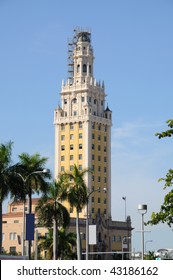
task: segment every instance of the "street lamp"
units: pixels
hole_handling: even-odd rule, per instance
[[[127,239],[131,239],[131,237],[124,236],[122,239],[122,260],[123,260],[124,250],[123,249],[124,249],[123,245],[125,240],[126,242]],[[129,247],[129,246],[128,245],[128,247]]]
[[[100,188],[97,189],[92,191],[88,194],[86,201],[86,260],[88,260],[89,246],[89,199],[92,193],[97,192],[97,191],[100,192]],[[103,190],[105,193],[107,189],[105,188],[103,188]]]
[[[30,173],[24,178],[20,173],[16,172],[17,175],[22,179],[24,187],[25,189],[26,183],[27,181],[30,176],[34,174],[45,174],[50,172],[50,170],[48,169],[44,169],[39,171],[34,171]],[[25,254],[25,200],[24,198],[23,207],[23,229],[22,244],[22,256],[26,255]]]
[[[145,242],[145,252],[147,252],[146,248],[147,246],[146,247],[147,243],[152,242],[154,241],[152,240],[148,240],[146,241]]]
[[[138,207],[138,211],[140,215],[141,213],[141,245],[142,261],[144,258],[144,214],[148,213],[147,212],[147,205],[145,204],[139,204]]]

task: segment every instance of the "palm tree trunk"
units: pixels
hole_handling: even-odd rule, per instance
[[[0,200],[0,255],[2,252],[2,203]]]
[[[57,260],[58,254],[58,248],[57,250],[58,244],[58,239],[57,224],[58,224],[56,219],[54,217],[53,224],[53,259],[56,260]]]
[[[79,212],[76,208],[76,227],[77,241],[77,259],[80,260],[81,260],[81,248],[80,235],[79,220]]]

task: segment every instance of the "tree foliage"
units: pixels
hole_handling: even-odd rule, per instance
[[[162,223],[166,223],[170,228],[173,223],[173,189],[172,189],[165,195],[163,203],[160,208],[160,211],[157,213],[153,212],[151,216],[151,219],[146,223],[152,225],[156,225],[161,222]],[[163,181],[164,182],[164,186],[163,189],[167,189],[165,188],[170,187],[173,185],[173,169],[169,169],[165,177],[158,180],[159,182]],[[155,135],[160,139],[166,137],[171,137],[173,134],[173,120],[171,119],[166,122],[168,125],[169,129],[160,133],[156,133]]]

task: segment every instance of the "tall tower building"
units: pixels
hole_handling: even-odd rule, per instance
[[[104,82],[100,83],[94,77],[94,54],[91,42],[91,33],[87,31],[75,30],[73,40],[68,45],[68,70],[69,76],[66,82],[62,81],[61,98],[61,104],[56,109],[54,113],[55,137],[55,178],[62,172],[72,170],[75,163],[79,169],[89,168],[92,169],[93,173],[87,173],[85,178],[88,189],[88,193],[92,192],[89,202],[89,211],[90,217],[94,218],[98,215],[103,215],[107,218],[111,218],[111,135],[112,113],[106,104],[106,96]],[[77,216],[70,208],[71,217]],[[80,216],[84,217],[86,213],[84,209]],[[106,187],[106,192],[102,191]],[[100,191],[95,191],[99,189],[100,187]]]

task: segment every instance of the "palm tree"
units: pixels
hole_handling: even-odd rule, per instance
[[[2,204],[9,194],[11,192],[11,196],[15,196],[17,197],[20,193],[20,187],[21,183],[19,179],[14,172],[11,160],[12,146],[13,144],[10,140],[8,143],[4,144],[0,144],[0,253],[1,255],[2,247]]]
[[[74,253],[73,252],[73,246],[77,245],[76,244],[76,234],[71,232],[67,233],[66,229],[62,227],[58,229],[58,258],[61,259],[74,259],[75,257]],[[46,250],[47,252],[47,256],[46,258],[50,260],[53,258],[53,230],[54,229],[50,228],[48,230],[48,235],[43,237],[41,236],[39,239],[39,251]]]
[[[48,186],[48,184],[45,179],[51,177],[50,173],[46,172],[43,172],[44,169],[47,162],[48,158],[44,157],[42,157],[38,154],[30,155],[26,153],[23,153],[19,155],[19,160],[20,160],[18,164],[16,164],[15,169],[16,175],[17,173],[22,180],[22,181],[25,193],[25,197],[27,194],[28,198],[28,213],[30,214],[32,211],[32,195],[35,191],[38,195],[40,193],[38,192],[46,193]],[[31,242],[29,239],[28,244],[28,258],[31,259]]]
[[[74,259],[76,256],[77,255],[73,253],[73,248],[76,244],[76,234],[72,232],[67,233],[66,229],[64,228],[60,228],[58,232],[58,246],[59,254],[58,254],[60,259],[64,260],[65,259]]]
[[[81,258],[81,248],[79,222],[79,213],[87,202],[87,187],[84,179],[84,175],[89,172],[91,172],[91,170],[90,169],[86,169],[80,170],[79,169],[75,164],[71,172],[67,173],[65,173],[65,176],[70,179],[69,185],[68,196],[68,200],[71,206],[75,208],[76,210],[76,225],[77,245],[77,257],[79,261]]]
[[[64,205],[62,205],[62,201],[66,198],[67,194],[66,192],[66,188],[62,177],[61,178],[60,176],[59,181],[55,181],[51,184],[49,185],[49,189],[46,196],[39,200],[38,206],[36,210],[38,214],[38,221],[43,225],[49,228],[53,226],[53,257],[55,259],[57,259],[58,255],[58,251],[57,247],[58,241],[58,233],[57,235],[58,227],[60,226],[67,227],[65,226],[69,225],[70,219],[69,213]]]

